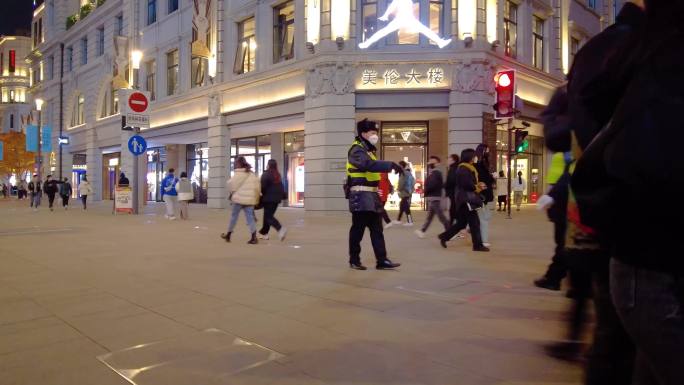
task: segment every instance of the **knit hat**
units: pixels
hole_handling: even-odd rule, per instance
[[[377,131],[378,129],[378,124],[373,121],[369,121],[367,118],[360,121],[357,124],[357,131],[358,135],[360,135],[365,132],[367,132],[373,130]]]

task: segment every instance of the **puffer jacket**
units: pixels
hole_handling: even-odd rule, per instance
[[[230,195],[232,194],[230,200],[234,203],[247,206],[253,206],[258,203],[261,195],[261,186],[260,181],[256,174],[243,168],[235,169],[234,175],[227,183],[227,189]]]
[[[181,177],[176,184],[175,188],[178,194],[178,201],[188,201],[193,200],[194,196],[192,187],[191,183],[187,177]]]
[[[79,194],[83,196],[92,195],[93,191],[91,184],[87,181],[81,181],[79,185]]]

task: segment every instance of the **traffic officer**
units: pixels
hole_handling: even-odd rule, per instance
[[[374,153],[379,139],[377,123],[365,119],[357,124],[358,135],[348,152],[348,160],[346,165],[347,175],[345,189],[348,194],[350,212],[352,213],[352,224],[349,236],[349,261],[351,269],[362,270],[368,269],[361,263],[360,256],[361,248],[360,243],[364,235],[365,228],[368,227],[376,259],[376,269],[392,269],[398,267],[400,263],[394,263],[388,259],[384,241],[381,212],[383,207],[378,194],[378,186],[381,178],[381,174],[393,170],[401,175],[404,171],[398,164],[388,161],[377,160]]]

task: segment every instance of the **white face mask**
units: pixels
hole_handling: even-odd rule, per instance
[[[378,143],[379,139],[378,135],[376,135],[374,134],[367,138],[367,139],[372,145],[376,145]]]

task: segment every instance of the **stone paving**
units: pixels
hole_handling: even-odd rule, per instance
[[[439,222],[434,223],[426,239],[418,239],[411,228],[400,226],[385,231],[390,257],[404,265],[396,271],[351,271],[347,266],[347,238],[350,215],[305,214],[302,209],[280,209],[277,215],[290,231],[284,243],[274,239],[247,246],[248,233],[242,216],[232,243],[225,243],[218,235],[225,230],[228,212],[191,204],[191,221],[168,221],[163,218],[163,207],[153,203],[142,216],[111,215],[111,203],[94,204],[86,213],[79,208],[31,211],[24,202],[0,201],[0,384],[91,385],[126,384],[125,374],[136,384],[183,385],[233,384],[336,385],[349,384],[564,385],[581,383],[581,367],[545,356],[544,345],[562,338],[567,300],[562,294],[533,288],[530,282],[544,271],[552,251],[552,229],[543,214],[528,206],[508,221],[502,213],[495,213],[491,231],[492,253],[473,253],[469,240],[454,241],[446,251],[436,242]],[[374,265],[368,235],[363,244],[364,263]],[[425,216],[422,212],[415,215],[419,224]]]

